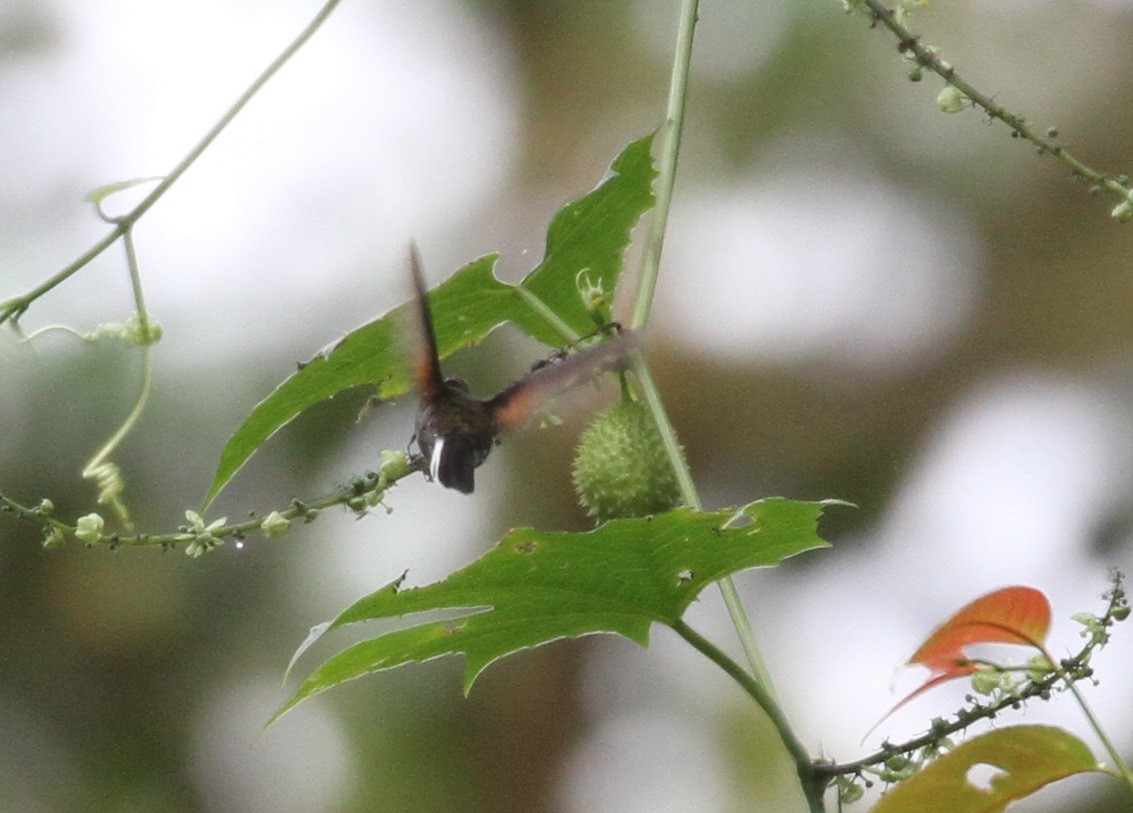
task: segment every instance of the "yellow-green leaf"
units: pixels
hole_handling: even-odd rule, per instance
[[[1002,813],[1010,802],[1029,796],[1046,785],[1074,774],[1101,770],[1090,750],[1078,738],[1059,728],[1035,725],[996,730],[967,741],[934,761],[923,770],[889,790],[872,809],[871,813]]]

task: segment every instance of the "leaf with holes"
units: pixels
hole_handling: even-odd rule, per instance
[[[1091,752],[1078,738],[1059,728],[1031,725],[996,730],[967,741],[934,761],[921,771],[888,791],[872,809],[870,813],[1002,813],[1010,802],[1029,796],[1046,785],[1075,774],[1102,770]]]
[[[403,590],[400,579],[355,603],[323,629],[316,628],[296,657],[324,633],[355,622],[440,610],[460,613],[456,616],[390,632],[347,648],[321,665],[272,719],[276,719],[298,703],[343,682],[373,672],[456,653],[465,656],[465,692],[488,665],[509,654],[564,638],[600,633],[617,633],[645,646],[653,623],[674,624],[704,587],[742,569],[775,565],[786,558],[827,544],[817,535],[817,521],[826,503],[770,499],[749,504],[740,510],[698,513],[683,508],[648,518],[615,520],[586,533],[542,532],[528,528],[514,530],[479,560],[436,584]]]

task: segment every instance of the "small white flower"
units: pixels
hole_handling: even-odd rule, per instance
[[[186,555],[195,558],[223,544],[223,540],[215,536],[213,532],[223,528],[226,523],[226,518],[220,518],[206,526],[202,517],[196,511],[188,510],[184,513],[188,522],[187,534],[183,535],[191,540],[186,548]]]
[[[260,529],[265,536],[269,538],[275,538],[285,535],[290,528],[291,521],[283,516],[279,511],[273,511],[260,523]]]
[[[105,524],[104,520],[98,513],[91,513],[78,519],[76,523],[75,537],[84,544],[91,545],[95,544],[101,540]]]
[[[955,87],[949,85],[944,88],[937,97],[937,104],[939,109],[945,113],[956,113],[963,110],[966,103],[966,99],[962,93]]]
[[[214,521],[206,527],[203,518],[196,512],[192,510],[188,510],[184,513],[189,524],[189,532],[196,534],[209,534],[223,527],[227,521],[226,517]]]
[[[1133,191],[1129,196],[1112,210],[1111,217],[1120,222],[1127,222],[1133,218]]]

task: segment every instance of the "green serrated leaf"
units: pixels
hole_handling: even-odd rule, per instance
[[[870,813],[1002,813],[1010,802],[1029,796],[1046,785],[1074,774],[1101,770],[1089,748],[1072,734],[1056,727],[1029,725],[996,730],[967,741],[934,761],[917,774],[888,791],[872,809]],[[986,781],[975,778],[971,771],[979,765],[995,771]]]
[[[523,284],[579,335],[593,331],[594,323],[578,293],[577,278],[580,272],[587,271],[590,281],[609,293],[615,291],[623,266],[624,253],[629,244],[632,231],[644,213],[652,208],[655,202],[652,186],[657,176],[651,153],[654,133],[629,144],[615,160],[603,182],[591,192],[563,207],[553,219],[548,232],[544,261],[524,280]],[[556,336],[525,329],[535,338],[546,343],[554,343]]]
[[[683,507],[651,518],[616,520],[586,533],[542,532],[528,528],[513,530],[490,553],[440,582],[418,588],[400,589],[400,579],[355,603],[336,618],[325,632],[356,622],[438,610],[463,613],[457,617],[391,632],[347,648],[321,665],[274,717],[273,721],[300,702],[343,682],[369,673],[451,654],[463,654],[466,664],[464,688],[467,693],[482,670],[505,655],[560,639],[600,633],[617,633],[645,646],[652,623],[674,624],[705,586],[742,569],[775,565],[789,556],[827,545],[817,534],[817,521],[825,504],[772,499],[749,504],[738,512],[730,510],[699,514]]]
[[[653,205],[652,183],[656,176],[650,153],[652,135],[629,144],[614,162],[605,180],[594,190],[564,207],[555,217],[549,230],[546,259],[522,283],[559,321],[580,336],[594,328],[577,290],[575,279],[581,269],[591,269],[591,278],[613,292],[632,230],[642,214]],[[376,385],[381,398],[394,398],[409,389],[411,377],[400,341],[405,305],[354,331],[289,377],[253,410],[224,446],[218,468],[203,504],[206,508],[259,447],[301,412],[344,391],[357,386]],[[459,349],[477,344],[500,325],[510,321],[538,340],[557,347],[565,343],[559,330],[518,295],[516,287],[499,281],[492,272],[499,255],[491,254],[470,263],[429,293],[440,357],[444,358]]]

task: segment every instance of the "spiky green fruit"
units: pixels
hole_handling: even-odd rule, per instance
[[[583,431],[573,466],[573,481],[582,506],[600,521],[616,518],[647,516],[669,510],[677,504],[679,497],[678,485],[658,429],[643,405],[636,402],[623,401],[603,412]]]

